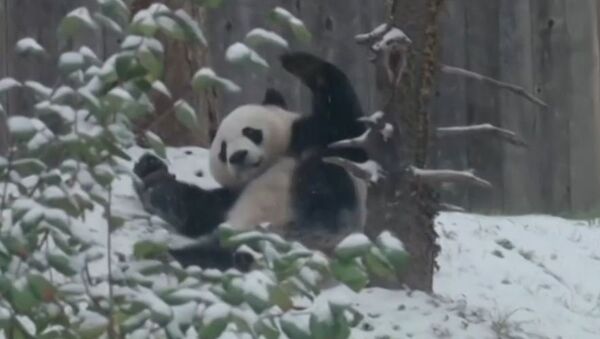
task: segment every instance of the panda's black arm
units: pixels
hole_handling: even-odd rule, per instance
[[[367,128],[357,120],[364,115],[359,100],[349,79],[338,67],[311,54],[303,52],[291,52],[281,56],[282,65],[288,71],[296,76],[311,90],[313,110],[312,114],[296,121],[292,128],[292,151],[298,153],[310,148],[319,147],[324,148],[334,142],[360,136]],[[357,149],[349,149],[341,152],[341,155],[355,161],[364,161],[367,157],[364,151]]]
[[[226,213],[235,201],[236,194],[228,189],[220,188],[208,190],[189,184],[177,181],[175,177],[168,172],[166,164],[153,155],[146,154],[135,164],[134,171],[141,179],[141,183],[136,186],[136,190],[141,199],[146,210],[161,217],[183,235],[194,237],[209,234],[225,221]]]

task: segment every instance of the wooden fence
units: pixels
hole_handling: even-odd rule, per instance
[[[443,195],[445,199],[474,210],[514,213],[582,211],[600,206],[600,108],[599,30],[598,19],[600,4],[595,0],[447,0],[441,21],[443,63],[465,68],[522,86],[547,102],[551,108],[545,110],[511,93],[473,81],[440,74],[438,90],[430,112],[440,127],[489,122],[518,132],[529,143],[526,149],[490,139],[445,140],[436,144],[431,166],[464,169],[472,168],[495,185],[492,191],[461,187],[449,187]],[[208,62],[217,72],[234,80],[244,88],[241,95],[224,95],[218,99],[218,114],[222,115],[237,104],[260,100],[266,86],[273,86],[283,91],[293,109],[308,110],[308,93],[295,79],[280,68],[277,62],[277,50],[260,50],[272,66],[269,71],[259,72],[233,66],[224,61],[225,50],[232,43],[242,40],[246,32],[255,27],[273,28],[266,20],[269,10],[275,6],[285,7],[303,20],[314,36],[309,46],[290,40],[294,48],[309,50],[330,60],[345,70],[356,86],[366,111],[378,110],[380,100],[374,86],[374,69],[368,61],[369,52],[354,43],[353,35],[372,29],[384,19],[384,0],[250,0],[240,1],[230,0],[221,9],[206,11],[204,24],[210,42]],[[0,77],[8,75],[20,80],[37,79],[50,86],[55,76],[52,56],[40,61],[21,59],[12,51],[17,40],[26,36],[33,36],[52,54],[57,52],[55,29],[62,15],[81,4],[93,4],[94,0],[0,0]],[[32,109],[24,92],[17,91],[9,95],[6,106],[11,114],[25,114]],[[109,52],[116,43],[115,38],[100,32],[95,36],[85,38],[100,55]],[[3,122],[0,122],[0,151],[4,146]],[[205,137],[192,141],[198,144],[207,143]],[[201,116],[204,106],[197,104]]]

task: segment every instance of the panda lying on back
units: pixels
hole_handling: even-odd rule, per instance
[[[312,114],[305,116],[288,111],[283,97],[275,90],[268,90],[262,104],[246,105],[236,108],[222,122],[210,147],[210,167],[212,175],[222,187],[215,189],[206,189],[177,181],[161,160],[147,153],[136,163],[134,171],[143,181],[138,190],[146,209],[161,216],[183,235],[194,237],[209,235],[224,221],[237,230],[250,230],[265,222],[272,224],[270,229],[289,239],[297,240],[312,248],[329,249],[348,233],[362,230],[365,220],[366,184],[353,176],[345,168],[322,161],[323,157],[336,156],[359,162],[367,161],[364,151],[357,149],[330,149],[326,147],[334,142],[359,136],[366,130],[358,120],[363,114],[358,99],[348,79],[337,67],[310,54],[297,52],[284,55],[280,58],[285,69],[299,78],[310,88],[313,98]],[[233,254],[215,244],[211,244],[203,249],[194,248],[192,252],[178,251],[172,252],[182,263],[223,268],[232,265]]]

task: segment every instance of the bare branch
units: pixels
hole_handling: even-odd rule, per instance
[[[466,211],[463,207],[447,203],[439,203],[438,207],[441,211],[456,212],[464,212]]]
[[[477,176],[471,171],[461,171],[445,169],[422,169],[414,167],[410,167],[410,170],[415,177],[432,184],[450,183],[454,183],[456,182],[474,185],[486,188],[492,188],[493,186],[490,182]]]
[[[340,166],[349,171],[353,175],[358,178],[365,181],[373,183],[377,183],[381,179],[385,177],[385,173],[379,164],[372,160],[367,161],[363,163],[358,163],[339,157],[327,157],[323,159],[323,161],[329,163]]]
[[[522,147],[527,147],[527,143],[514,132],[507,129],[505,129],[489,124],[481,124],[477,125],[461,126],[443,127],[437,128],[437,132],[436,134],[438,138],[484,134],[491,134],[504,140],[514,145]]]
[[[532,102],[544,108],[548,107],[547,103],[532,94],[529,93],[522,87],[495,79],[472,71],[457,67],[445,65],[441,65],[440,69],[442,73],[461,76],[469,78],[490,84],[510,91],[518,95],[523,97]]]
[[[380,40],[387,32],[391,30],[392,26],[386,23],[382,23],[370,32],[359,34],[355,36],[355,41],[359,44],[371,44],[375,41]]]

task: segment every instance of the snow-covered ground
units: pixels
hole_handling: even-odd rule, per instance
[[[594,222],[574,221],[549,216],[495,217],[458,213],[443,213],[435,220],[442,250],[438,258],[440,269],[435,276],[435,296],[419,292],[368,289],[358,294],[339,286],[320,298],[330,298],[336,295],[354,301],[365,316],[364,321],[353,332],[353,338],[456,338],[493,339],[534,338],[591,339],[600,338],[600,227]],[[115,186],[115,207],[121,215],[138,220],[115,232],[112,238],[114,251],[124,255],[131,254],[133,243],[143,238],[177,240],[160,227],[149,227],[148,216],[142,209],[132,188],[131,179],[123,178]],[[214,185],[206,165],[206,151],[198,148],[169,149],[170,164],[181,180],[207,185]],[[105,263],[100,260],[92,271],[100,273],[105,271]],[[106,238],[106,230],[94,229],[100,242]],[[90,221],[86,225],[98,225]],[[101,218],[100,210],[96,217]]]

